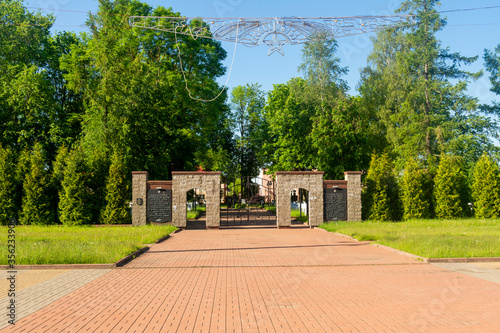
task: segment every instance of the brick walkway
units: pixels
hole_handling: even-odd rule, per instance
[[[232,229],[213,231],[191,230],[178,233],[165,242],[154,245],[151,250],[121,269],[114,269],[19,321],[1,332],[498,332],[500,328],[500,284],[473,277],[432,265],[420,263],[395,253],[361,242],[357,242],[318,230],[302,229],[293,230],[255,229]]]

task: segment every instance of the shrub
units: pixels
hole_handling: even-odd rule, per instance
[[[131,223],[131,218],[126,200],[129,198],[129,191],[126,182],[123,158],[121,154],[115,152],[112,157],[109,173],[106,183],[106,195],[105,200],[106,204],[101,216],[101,222],[105,224],[124,224]]]
[[[400,219],[400,205],[398,195],[398,188],[395,176],[393,170],[393,164],[388,155],[384,154],[380,155],[374,154],[372,157],[369,169],[365,181],[366,186],[363,192],[363,199],[364,217],[371,220],[394,221]]]
[[[435,178],[435,187],[434,191],[436,216],[439,218],[458,218],[466,216],[469,210],[468,208],[467,195],[468,197],[467,181],[464,169],[464,161],[462,157],[446,156],[442,155]]]
[[[4,149],[0,144],[0,225],[7,225],[11,218],[17,218],[16,197],[16,180],[14,176],[15,166],[15,160],[12,151],[8,148]]]
[[[45,162],[41,144],[37,143],[31,152],[29,159],[29,169],[25,176],[23,187],[22,210],[20,218],[20,224],[48,225],[54,223],[54,217],[51,205],[51,198],[49,192],[50,180]]]
[[[59,194],[59,218],[62,223],[66,225],[78,225],[91,223],[92,217],[89,205],[89,196],[87,190],[85,172],[85,165],[83,153],[81,148],[77,148],[71,152],[68,156],[66,169],[64,171],[64,176],[61,185],[61,190]]]
[[[432,178],[427,170],[423,169],[421,165],[413,158],[407,162],[402,181],[402,201],[404,212],[403,218],[406,220],[410,219],[431,218],[432,186]]]
[[[500,171],[497,163],[490,158],[484,153],[477,163],[474,169],[472,191],[472,196],[475,207],[475,216],[479,218],[496,218],[500,216]]]

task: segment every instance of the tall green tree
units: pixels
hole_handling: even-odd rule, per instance
[[[500,44],[493,50],[484,50],[484,58],[486,70],[490,73],[489,79],[492,86],[490,90],[496,94],[500,96]],[[492,105],[483,105],[482,107],[487,113],[500,114],[500,103],[496,102],[493,102]]]
[[[86,171],[85,156],[81,147],[78,147],[69,153],[67,160],[67,164],[64,173],[64,177],[61,183],[61,189],[59,193],[59,219],[63,225],[77,225],[90,224],[92,220],[91,202],[87,184],[88,180],[88,174]]]
[[[402,217],[406,220],[411,219],[432,218],[432,194],[433,182],[430,173],[414,158],[412,158],[407,161],[401,185],[401,196],[404,212]]]
[[[221,62],[227,54],[218,42],[207,38],[194,39],[189,36],[163,33],[149,29],[131,28],[127,18],[132,15],[155,16],[181,16],[171,10],[160,7],[154,9],[143,3],[133,0],[101,0],[98,14],[91,14],[87,22],[90,32],[72,52],[64,57],[62,68],[68,72],[65,78],[73,92],[81,93],[86,107],[83,124],[82,142],[90,165],[107,165],[113,152],[117,151],[124,155],[126,173],[132,170],[148,170],[152,178],[167,178],[171,170],[193,170],[202,163],[207,151],[217,155],[223,146],[210,139],[210,134],[217,133],[221,122],[220,114],[229,114],[229,110],[225,104],[224,96],[212,102],[201,102],[192,98],[212,98],[221,90],[215,79],[226,72]],[[203,24],[194,20],[191,24]]]
[[[473,176],[472,193],[473,203],[474,201],[475,216],[479,218],[496,218],[500,216],[500,169],[496,161],[492,160],[487,154],[484,154],[477,163],[475,167]]]
[[[368,152],[381,149],[377,127],[372,116],[358,98],[348,97],[346,83],[342,78],[347,72],[347,68],[341,66],[337,53],[337,42],[324,34],[316,34],[302,49],[302,64],[298,67],[304,78],[294,78],[285,85],[275,85],[269,96],[265,112],[269,127],[269,142],[265,147],[272,162],[271,171],[284,170],[303,170],[318,169],[325,172],[325,177],[331,179],[342,178],[345,171],[360,170],[368,167],[370,157]]]
[[[271,162],[269,168],[270,172],[280,171],[305,170],[310,170],[314,168],[313,161],[313,150],[311,149],[310,134],[312,127],[312,119],[315,114],[315,108],[309,103],[305,102],[306,90],[306,81],[300,78],[293,78],[286,84],[275,84],[274,89],[270,91],[265,109],[265,117],[268,124],[268,131],[269,139],[264,145],[266,155]]]
[[[400,219],[400,212],[399,191],[398,186],[394,172],[394,165],[388,154],[385,153],[380,155],[373,153],[365,181],[365,187],[362,194],[364,219],[387,221],[396,221]]]
[[[16,206],[16,192],[15,169],[15,160],[14,155],[9,148],[3,148],[0,143],[0,225],[8,225],[11,218],[17,218],[18,210]]]
[[[234,87],[231,93],[231,103],[233,111],[232,120],[236,138],[236,148],[237,160],[239,164],[238,171],[238,176],[255,176],[259,173],[259,169],[263,164],[261,150],[265,141],[266,125],[265,119],[263,116],[263,109],[265,105],[265,100],[264,93],[259,85],[255,83]]]
[[[115,152],[112,157],[106,184],[106,196],[105,198],[106,204],[101,216],[101,223],[106,224],[126,224],[130,223],[131,219],[127,200],[130,201],[130,195],[126,180],[126,176],[124,172],[124,167],[123,158],[119,153]]]
[[[27,225],[48,225],[54,223],[54,216],[51,208],[50,185],[50,180],[42,146],[40,143],[36,143],[33,149],[30,153],[29,166],[29,171],[26,173],[23,185],[22,211],[20,217],[20,223]]]
[[[435,187],[434,191],[435,205],[435,210],[437,218],[460,218],[469,215],[468,200],[468,192],[467,179],[465,171],[465,160],[461,157],[443,155],[441,157],[435,178]]]
[[[464,154],[467,161],[474,162],[485,148],[490,149],[494,147],[489,135],[495,124],[478,112],[477,99],[467,96],[467,83],[480,77],[480,73],[472,73],[461,69],[461,65],[468,65],[474,62],[478,57],[465,57],[457,53],[453,53],[443,46],[436,35],[447,23],[439,14],[436,9],[439,4],[438,0],[408,0],[403,2],[397,12],[415,15],[415,25],[404,24],[400,27],[386,30],[379,33],[374,41],[374,48],[368,59],[368,65],[362,72],[360,90],[367,106],[372,109],[384,126],[387,140],[396,155],[399,168],[403,168],[405,160],[413,156],[420,156],[427,158],[446,152],[454,154]]]

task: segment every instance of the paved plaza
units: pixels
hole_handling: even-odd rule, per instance
[[[495,280],[496,265],[483,265],[475,272],[460,272],[451,266],[426,264],[406,256],[362,242],[358,242],[317,229],[250,228],[206,230],[187,230],[174,234],[170,239],[152,246],[150,250],[120,269],[23,271],[18,273],[18,316],[23,317],[14,325],[8,326],[4,314],[1,324],[2,332],[500,332],[500,280]],[[480,278],[483,269],[488,271],[488,279]]]

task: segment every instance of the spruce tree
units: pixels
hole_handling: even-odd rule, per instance
[[[48,225],[54,223],[54,216],[51,207],[51,200],[49,188],[50,184],[48,169],[45,162],[41,143],[36,143],[30,155],[29,164],[29,169],[25,176],[23,187],[22,210],[19,223],[27,225]]]
[[[0,143],[0,225],[7,225],[11,218],[17,218],[16,198],[16,194],[15,165],[15,160],[12,151],[8,148],[3,148]]]
[[[413,158],[408,160],[402,181],[402,201],[404,212],[404,220],[412,219],[429,218],[431,217],[432,185],[432,180],[427,170],[423,169],[421,165]]]
[[[369,169],[365,180],[366,188],[363,194],[363,205],[365,208],[365,217],[371,220],[392,221],[399,220],[400,216],[398,193],[398,188],[395,176],[393,171],[394,165],[387,154],[378,155],[374,154],[372,157]]]
[[[467,200],[468,196],[467,189],[467,180],[464,169],[464,160],[460,157],[442,155],[441,158],[435,179],[435,188],[434,192],[436,216],[439,218],[460,218],[466,216],[468,213],[468,204]]]
[[[487,154],[484,154],[477,163],[473,175],[472,196],[475,208],[475,216],[479,218],[496,218],[500,216],[500,171],[497,163],[490,158]]]
[[[105,199],[106,203],[105,207],[101,215],[101,222],[105,224],[125,224],[130,223],[131,216],[130,215],[127,200],[130,196],[126,180],[123,156],[117,152],[115,152],[112,157],[109,173],[106,183],[106,195]]]
[[[81,148],[77,148],[71,152],[68,156],[66,169],[64,171],[64,177],[61,184],[61,190],[59,196],[59,218],[62,223],[66,225],[77,225],[90,224],[92,220],[86,183],[85,168],[85,162],[83,152]]]

